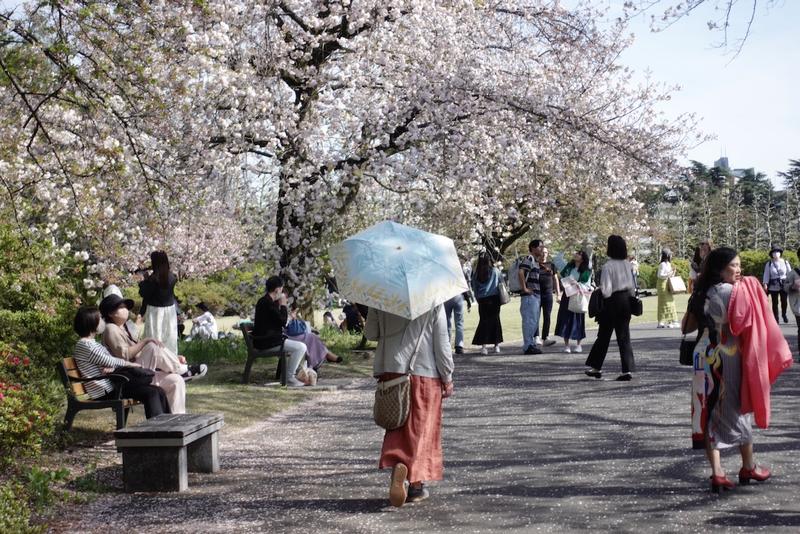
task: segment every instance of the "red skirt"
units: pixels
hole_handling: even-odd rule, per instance
[[[408,479],[411,483],[424,481],[443,480],[443,457],[441,443],[442,413],[442,385],[440,379],[411,375],[411,410],[406,424],[402,427],[385,433],[379,464],[379,469],[392,468],[400,462],[408,466]],[[401,375],[386,374],[384,378],[397,376]]]

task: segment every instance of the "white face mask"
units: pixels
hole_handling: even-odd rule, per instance
[[[106,327],[106,322],[101,318],[98,325],[96,332],[97,334],[101,334],[105,331]]]
[[[774,260],[776,260],[780,259],[781,255],[781,253],[779,252],[774,252],[772,256]]]

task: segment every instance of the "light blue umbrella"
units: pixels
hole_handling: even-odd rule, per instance
[[[351,301],[410,319],[414,319],[435,306],[468,289],[453,241],[446,237],[385,220],[331,247],[330,253],[340,294]]]

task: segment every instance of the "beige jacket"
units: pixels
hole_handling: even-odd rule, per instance
[[[134,358],[129,357],[128,349],[138,341],[138,333],[134,331],[130,333],[130,337],[124,328],[110,322],[108,322],[102,336],[103,343],[113,356],[132,362]]]
[[[407,373],[415,348],[419,339],[419,350],[412,374],[417,376],[440,378],[444,384],[452,381],[454,365],[443,305],[439,305],[432,310],[411,321],[402,317],[371,308],[368,314],[364,332],[368,340],[378,341],[374,362],[373,375],[377,377],[384,373]]]

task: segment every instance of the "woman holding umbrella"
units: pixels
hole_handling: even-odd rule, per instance
[[[442,416],[442,399],[452,395],[454,366],[444,307],[440,304],[430,311],[412,320],[371,308],[365,326],[366,339],[378,342],[374,362],[374,376],[380,381],[387,381],[411,373],[411,399],[409,416],[404,426],[385,432],[379,465],[381,469],[392,468],[389,498],[393,506],[400,507],[406,502],[417,502],[428,498],[429,494],[424,485],[424,481],[443,480],[443,458],[441,442]]]
[[[472,345],[481,345],[481,354],[488,354],[487,345],[494,345],[494,353],[500,353],[500,344],[503,340],[502,326],[500,319],[500,312],[501,306],[499,294],[499,286],[502,276],[498,269],[493,266],[489,254],[484,253],[479,256],[476,267],[471,277],[472,289],[478,304],[479,316],[479,322],[472,341]]]

